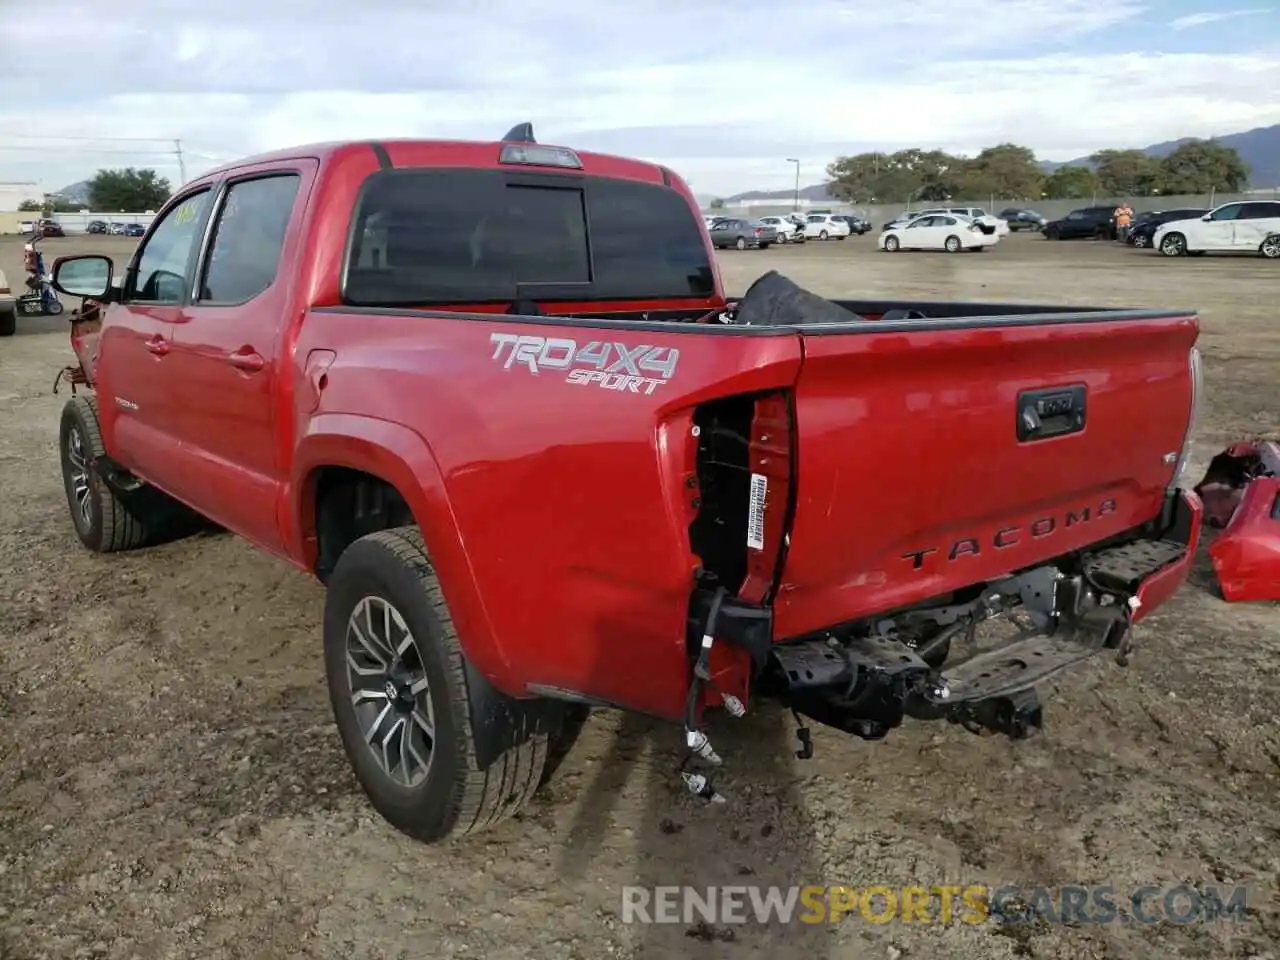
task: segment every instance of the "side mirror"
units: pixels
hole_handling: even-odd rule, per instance
[[[99,255],[79,255],[58,258],[53,265],[52,276],[52,286],[60,293],[70,296],[106,300],[112,288],[113,263],[110,258]]]
[[[1212,214],[1207,214],[1200,217],[1201,221],[1206,222],[1210,222],[1211,220]]]

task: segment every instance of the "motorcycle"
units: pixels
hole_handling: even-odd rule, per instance
[[[37,236],[24,245],[24,267],[28,275],[25,284],[28,292],[17,298],[17,307],[19,314],[55,316],[63,313],[63,306],[54,289],[46,269],[43,256],[38,246],[42,238]]]

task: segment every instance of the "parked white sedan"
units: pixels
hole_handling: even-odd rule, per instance
[[[904,224],[892,225],[881,233],[878,243],[880,249],[890,252],[901,250],[944,250],[955,253],[964,250],[983,250],[999,242],[999,234],[985,232],[975,221],[963,216],[947,214],[931,214],[917,217]]]
[[[804,235],[801,226],[789,218],[781,216],[766,216],[760,218],[760,222],[775,229],[780,243],[794,242],[798,239],[803,241]]]

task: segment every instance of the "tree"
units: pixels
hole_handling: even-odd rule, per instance
[[[1239,192],[1247,184],[1250,171],[1235,148],[1225,147],[1213,140],[1193,139],[1182,144],[1160,163],[1160,189],[1167,194],[1202,194],[1214,191]]]
[[[960,192],[967,197],[977,198],[990,196],[1018,200],[1037,198],[1041,195],[1041,187],[1045,178],[1033,151],[1026,147],[1010,143],[1004,143],[981,151],[978,156],[966,162],[959,178]]]
[[[965,162],[942,151],[912,148],[891,154],[871,153],[838,157],[828,168],[828,190],[839,199],[853,202],[884,201],[943,200],[952,197],[958,188],[958,178]]]
[[[1044,197],[1052,199],[1079,199],[1090,198],[1097,194],[1098,181],[1094,172],[1083,166],[1065,165],[1058,168],[1044,179],[1041,190]]]
[[[125,212],[138,213],[159,208],[171,194],[169,181],[150,169],[100,169],[88,184],[92,209],[100,211]]]
[[[1110,196],[1152,196],[1160,191],[1162,169],[1160,161],[1147,155],[1140,150],[1128,149],[1124,150],[1104,150],[1094,154],[1090,159],[1096,166],[1098,182],[1102,192]]]
[[[42,200],[24,200],[18,207],[18,212],[37,212],[46,217],[54,213],[65,212],[77,212],[81,209],[81,205],[74,203],[54,194],[46,194]]]
[[[880,195],[879,190],[880,169],[887,166],[887,156],[879,153],[866,153],[857,155],[837,157],[827,168],[828,183],[827,188],[830,194],[842,200],[861,203],[871,201]]]
[[[726,205],[724,199],[717,197],[710,200],[710,208],[718,210],[720,209],[724,209]]]

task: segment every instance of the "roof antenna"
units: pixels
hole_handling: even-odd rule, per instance
[[[502,139],[503,142],[512,142],[537,143],[531,122],[523,122],[511,128]]]

